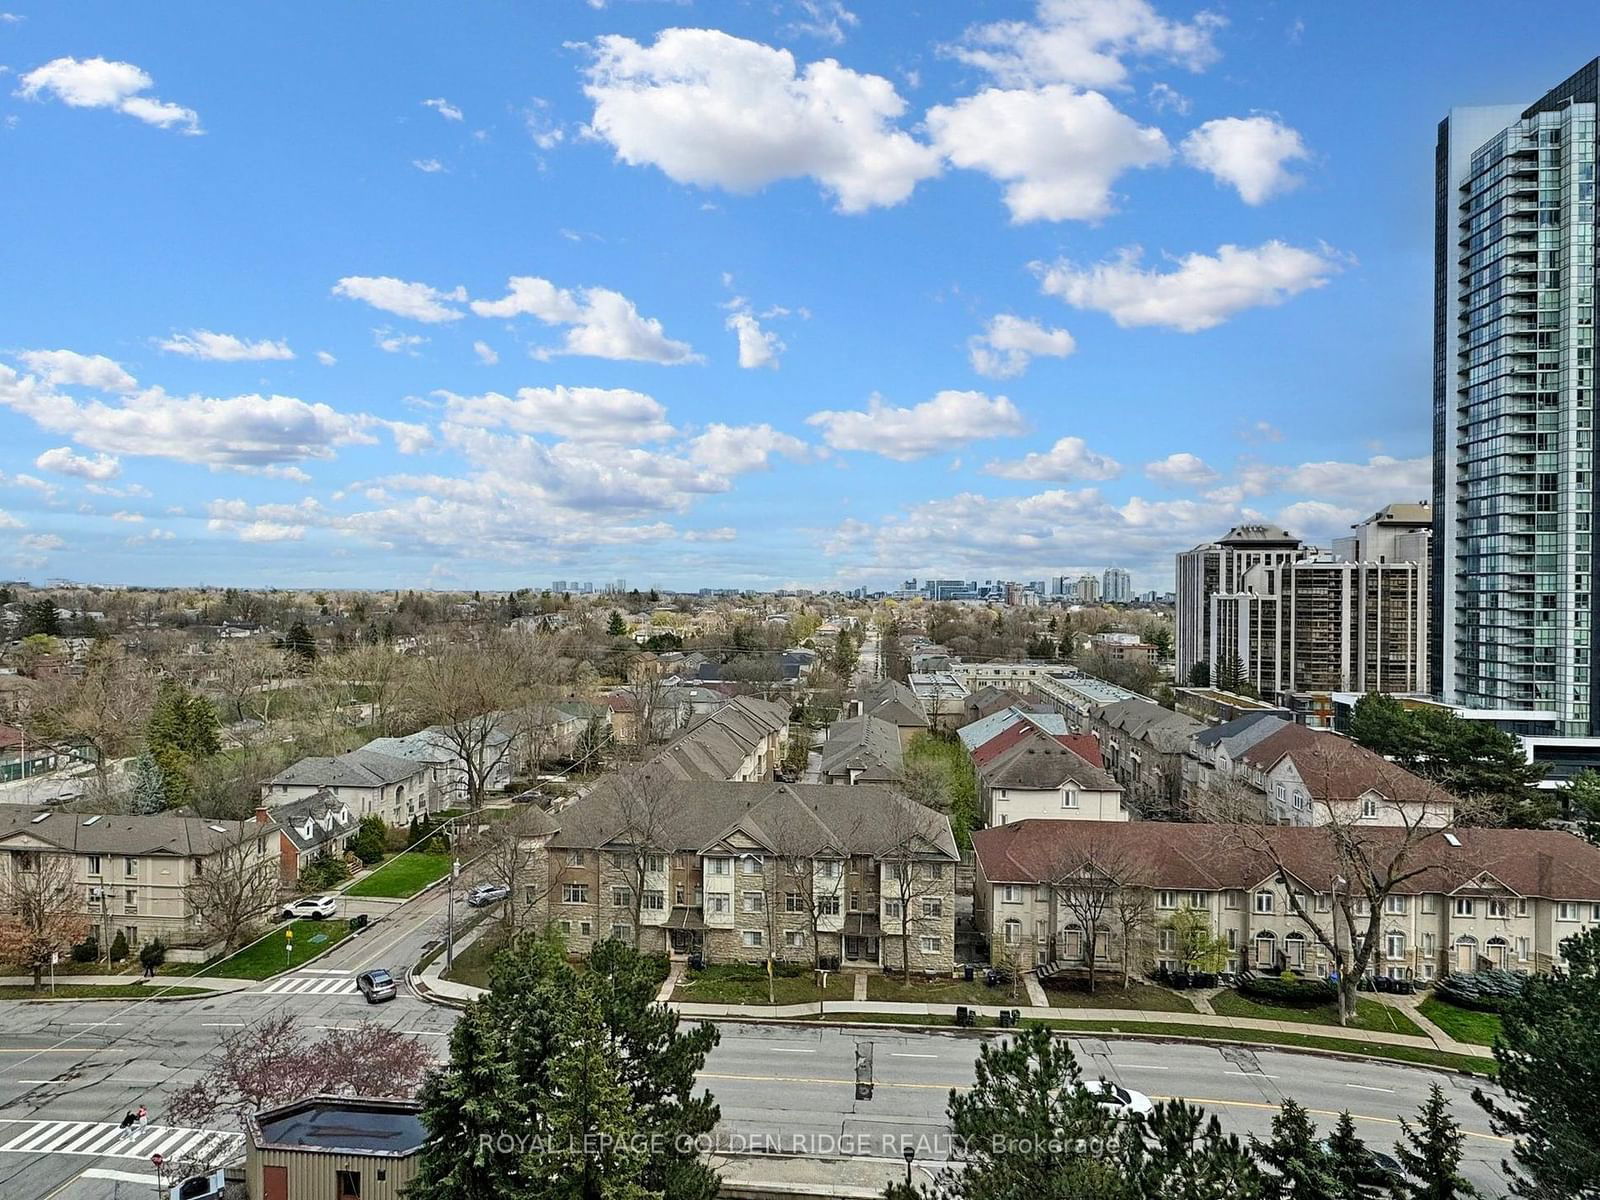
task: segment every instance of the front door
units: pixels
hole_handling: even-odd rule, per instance
[[[673,953],[685,954],[698,952],[702,949],[703,941],[703,932],[699,930],[674,929],[669,932],[671,949]]]

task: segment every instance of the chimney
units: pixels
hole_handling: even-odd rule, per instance
[[[268,824],[271,820],[269,810],[264,806],[258,806],[255,810],[255,821],[259,824]]]

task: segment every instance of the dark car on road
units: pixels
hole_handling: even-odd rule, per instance
[[[359,974],[356,982],[358,990],[364,995],[369,1004],[374,1004],[397,997],[397,985],[392,975],[385,969],[376,969]]]

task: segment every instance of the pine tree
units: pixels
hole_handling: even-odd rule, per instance
[[[463,1200],[494,1200],[509,1193],[509,1185],[516,1175],[519,1146],[516,1136],[538,1133],[518,1087],[515,1068],[508,1047],[485,999],[468,1009],[451,1030],[449,1064],[430,1076],[421,1093],[422,1119],[432,1136],[423,1152],[412,1190],[415,1195]]]
[[[302,666],[308,666],[317,659],[317,642],[303,620],[297,620],[291,626],[282,643],[282,649],[300,662]]]
[[[1352,1115],[1347,1110],[1342,1112],[1325,1144],[1330,1172],[1339,1190],[1338,1194],[1356,1200],[1378,1196],[1384,1188],[1385,1180],[1364,1143],[1357,1133]]]
[[[129,809],[133,814],[146,815],[162,812],[168,806],[164,775],[151,752],[145,751],[134,758],[131,773],[131,785],[128,800]]]
[[[1119,1153],[1125,1177],[1134,1196],[1172,1200],[1215,1200],[1221,1196],[1235,1200],[1253,1200],[1264,1195],[1267,1184],[1246,1145],[1236,1136],[1223,1134],[1218,1118],[1182,1100],[1161,1101],[1138,1129],[1126,1128]]]
[[[608,636],[615,637],[627,636],[628,629],[626,621],[619,610],[612,610],[607,629]]]
[[[1291,1099],[1284,1101],[1279,1113],[1272,1118],[1271,1137],[1266,1142],[1252,1136],[1251,1141],[1258,1159],[1271,1172],[1263,1195],[1271,1200],[1346,1200],[1332,1178],[1327,1154],[1317,1142],[1315,1129],[1303,1107]]]
[[[1429,1097],[1419,1109],[1417,1126],[1402,1119],[1403,1140],[1396,1143],[1395,1152],[1408,1178],[1404,1200],[1468,1200],[1481,1194],[1460,1176],[1458,1168],[1461,1160],[1464,1138],[1459,1125],[1449,1114],[1449,1106],[1439,1084],[1431,1085]]]

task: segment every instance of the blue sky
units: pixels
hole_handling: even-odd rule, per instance
[[[151,584],[501,588],[623,576],[636,585],[888,585],[910,575],[1030,578],[1126,565],[1140,587],[1171,587],[1171,555],[1251,516],[1323,542],[1383,503],[1427,494],[1433,146],[1435,125],[1451,105],[1528,102],[1600,51],[1600,8],[1573,1],[1508,28],[1502,6],[1254,3],[1196,5],[1117,0],[869,5],[859,0],[668,3],[643,0],[357,6],[0,3],[0,255],[0,575]]]

